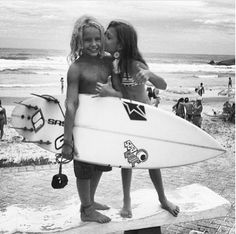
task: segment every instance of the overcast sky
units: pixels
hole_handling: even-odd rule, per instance
[[[126,20],[133,24],[138,33],[140,51],[145,52],[175,53],[220,54],[234,54],[235,26],[235,6],[234,0],[200,0],[196,1],[188,0],[171,0],[173,1],[163,0],[149,1],[145,0],[141,1],[107,0],[102,1],[56,0],[0,0],[0,47],[60,49],[68,51],[71,33],[75,20],[82,15],[87,14],[95,17],[106,27],[109,22],[114,19],[121,19]]]

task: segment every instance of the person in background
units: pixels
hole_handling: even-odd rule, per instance
[[[7,119],[6,112],[5,108],[2,107],[2,104],[0,99],[0,139],[1,141],[4,133],[4,125],[7,124]]]
[[[232,81],[231,77],[229,77],[228,84],[228,89],[231,89],[232,87]]]
[[[179,98],[181,99],[178,99],[177,103],[172,107],[172,111],[175,112],[176,115],[182,118],[185,118],[185,114],[184,103],[184,98]]]
[[[185,119],[191,122],[192,121],[193,113],[193,102],[190,102],[188,97],[187,96],[184,100],[184,104],[183,104],[186,110],[186,112]]]
[[[193,112],[192,123],[201,128],[202,120],[201,114],[203,109],[202,103],[202,99],[201,98],[197,98],[197,99],[193,105]]]
[[[64,78],[62,76],[60,80],[61,84],[61,94],[65,93],[64,92]]]
[[[223,116],[225,121],[228,121],[229,120],[232,109],[232,107],[230,103],[228,102],[230,101],[226,101],[223,105],[223,110],[222,114]]]
[[[153,95],[152,87],[147,87],[147,90],[146,90],[150,101],[152,99]]]
[[[232,104],[230,113],[229,120],[231,123],[235,123],[235,102],[232,103],[234,104]]]
[[[158,88],[154,88],[153,91],[153,99],[155,99],[155,101],[154,106],[157,107],[158,107],[158,106],[160,103],[161,97],[160,99],[159,93],[159,89]]]
[[[200,83],[200,85],[198,89],[198,93],[201,97],[205,92],[205,89],[203,83]]]

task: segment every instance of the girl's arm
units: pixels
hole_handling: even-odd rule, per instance
[[[62,156],[68,160],[72,159],[73,143],[72,134],[74,123],[75,118],[75,114],[79,104],[79,100],[78,96],[79,90],[79,69],[76,65],[72,64],[69,69],[67,75],[67,88],[66,105],[66,109],[64,127],[64,142],[62,150]]]
[[[156,88],[164,90],[167,88],[167,84],[163,78],[157,75],[150,71],[146,65],[140,62],[136,62],[136,63],[132,65],[136,67],[133,67],[133,69],[135,74],[133,77],[136,81],[138,83],[143,83],[147,81],[150,81]]]

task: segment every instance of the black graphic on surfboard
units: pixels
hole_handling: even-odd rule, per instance
[[[62,148],[64,140],[64,134],[61,135],[55,139],[55,149],[58,150]]]
[[[135,163],[140,164],[138,163],[145,162],[148,158],[148,154],[146,150],[142,149],[137,149],[135,145],[129,140],[128,140],[124,142],[124,147],[126,148],[126,152],[124,152],[124,156],[127,160],[132,166],[133,167],[135,167]]]
[[[146,118],[145,107],[142,105],[126,102],[123,102],[123,104],[130,119],[133,120],[141,120],[146,121]]]
[[[35,133],[37,132],[44,126],[45,122],[43,114],[41,110],[42,109],[38,109],[32,116],[31,120]]]

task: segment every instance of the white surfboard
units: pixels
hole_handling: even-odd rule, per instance
[[[198,162],[220,155],[225,152],[224,148],[212,137],[204,131],[189,122],[170,113],[142,103],[111,97],[103,97],[95,98],[91,95],[79,94],[80,104],[76,114],[73,132],[74,139],[75,159],[87,162],[117,167],[132,168],[159,168],[172,167],[190,164]],[[56,96],[55,98],[46,95],[39,97],[34,97],[26,100],[15,108],[12,113],[12,124],[20,134],[26,138],[29,142],[35,143],[47,150],[57,153],[61,152],[61,148],[63,143],[64,121],[64,115],[65,109],[64,104],[65,100],[65,96]]]

